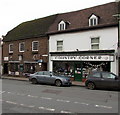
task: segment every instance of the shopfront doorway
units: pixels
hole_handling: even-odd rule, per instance
[[[4,63],[4,70],[3,68],[4,74],[8,74],[8,63]]]
[[[82,63],[78,62],[79,63],[75,63],[74,67],[75,65],[74,70],[74,80],[77,81],[82,81],[83,72],[82,67]]]

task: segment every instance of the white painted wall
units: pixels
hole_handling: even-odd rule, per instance
[[[57,46],[56,41],[59,40],[63,40],[63,51],[76,51],[76,49],[80,49],[78,50],[81,51],[91,50],[91,39],[89,38],[94,37],[100,37],[100,50],[104,50],[115,49],[115,50],[117,49],[118,35],[118,31],[117,27],[115,28],[114,26],[114,28],[95,30],[86,31],[82,31],[77,33],[69,33],[65,34],[51,35],[49,41],[49,51],[52,52],[56,52],[57,50]]]
[[[0,37],[0,78],[2,74],[2,39]]]
[[[64,52],[71,51],[76,51],[76,49],[79,49],[79,51],[86,51],[91,50],[91,37],[100,37],[100,50],[108,50],[113,49],[117,52],[118,35],[118,28],[116,27],[110,27],[112,28],[107,28],[94,30],[84,31],[73,33],[67,33],[61,34],[51,35],[49,41],[49,52],[57,52],[57,44],[56,44],[58,40],[63,40],[63,50]],[[111,62],[111,72],[116,73],[114,74],[118,74],[118,68],[117,64],[118,62],[115,56],[115,58],[114,62]],[[52,70],[52,62],[49,56],[49,70],[53,71]]]

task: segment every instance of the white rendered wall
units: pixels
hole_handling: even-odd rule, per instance
[[[71,51],[76,51],[77,48],[80,51],[86,51],[91,50],[91,37],[99,37],[100,39],[100,50],[109,50],[113,49],[113,50],[117,51],[118,35],[118,28],[116,27],[110,27],[112,28],[98,29],[94,30],[84,31],[73,33],[67,33],[61,34],[51,35],[49,41],[49,52],[57,52],[57,41],[62,40],[63,40],[63,50],[64,52]],[[111,72],[115,72],[113,73],[118,74],[118,68],[117,64],[118,62],[115,56],[115,61],[113,62],[111,62]],[[52,70],[52,62],[53,61],[49,60],[49,70]]]
[[[115,50],[117,49],[118,35],[118,30],[116,26],[116,28],[114,27],[115,28],[110,28],[97,30],[83,31],[76,33],[60,34],[50,36],[49,43],[49,52],[56,52],[57,50],[57,46],[56,41],[59,40],[63,40],[63,51],[76,51],[76,49],[80,49],[78,50],[81,51],[91,50],[91,39],[89,38],[94,37],[100,37],[100,50],[106,50],[115,49]]]

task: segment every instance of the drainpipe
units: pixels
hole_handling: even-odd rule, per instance
[[[116,4],[117,2],[117,7],[118,9],[116,14],[114,15],[113,16],[117,19],[118,23],[118,40],[117,53],[116,57],[118,60],[118,65],[117,63],[118,69],[118,74],[120,77],[120,0],[115,0]]]

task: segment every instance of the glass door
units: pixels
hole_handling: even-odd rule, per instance
[[[74,75],[75,81],[82,81],[82,73],[83,75],[82,68],[82,62],[76,62],[74,65]]]

